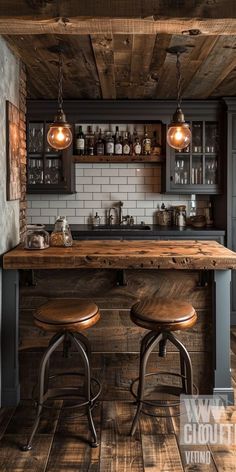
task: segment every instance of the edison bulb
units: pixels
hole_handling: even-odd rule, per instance
[[[47,140],[50,146],[55,149],[60,150],[61,150],[65,149],[69,147],[72,141],[72,135],[71,131],[70,126],[59,126],[55,124],[51,124],[53,125],[50,125],[49,130],[47,134]]]
[[[174,125],[170,125],[168,129],[167,136],[167,141],[170,147],[180,150],[186,148],[189,144],[191,140],[191,132],[189,127],[187,123],[182,123],[184,124]]]

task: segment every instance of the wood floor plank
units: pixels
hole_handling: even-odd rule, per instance
[[[147,472],[154,472],[158,471],[165,472],[183,472],[183,469],[175,434],[162,434],[146,435],[142,434],[142,447],[143,451],[144,471]]]
[[[216,466],[218,472],[236,472],[236,445],[231,445],[229,446],[224,445],[220,446],[210,446],[210,449],[213,456]]]
[[[139,429],[138,429],[134,437],[130,437],[129,433],[133,416],[135,410],[133,404],[128,402],[116,402],[108,401],[103,403],[102,426],[101,446],[100,465],[100,472],[142,472],[144,471],[143,467],[142,454]]]
[[[1,439],[15,411],[15,408],[0,408],[0,439]]]
[[[62,410],[55,435],[49,460],[45,472],[99,472],[99,461],[100,447],[92,449],[89,443],[90,435],[86,416],[80,416],[74,410]],[[93,416],[98,436],[98,440],[100,443],[100,427],[101,407],[99,406],[93,409]]]
[[[36,411],[31,400],[25,400],[18,406],[7,427],[5,433],[8,434],[27,435],[31,430],[35,416]],[[62,403],[63,402],[59,400],[48,402],[48,404],[53,408],[44,408],[37,432],[37,434],[43,434],[50,435],[54,434],[59,416]]]
[[[35,436],[33,447],[31,451],[25,452],[19,451],[19,444],[25,443],[27,438],[26,435],[12,435],[4,435],[0,443],[0,468],[1,472],[45,472],[45,468],[50,450],[53,437],[52,435],[39,435]]]
[[[179,442],[179,428],[180,416],[172,416],[172,420],[175,433],[181,457],[184,472],[215,472],[217,471],[211,452],[207,446],[199,446],[201,445],[193,446],[195,445],[187,446],[181,445]],[[210,463],[197,463],[198,457],[194,463],[193,458],[188,454],[192,451],[194,453],[200,452],[204,452],[205,457],[209,458],[209,450],[210,452]]]

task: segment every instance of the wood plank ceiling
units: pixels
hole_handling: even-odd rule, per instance
[[[27,66],[28,80],[28,97],[36,99],[46,98],[53,99],[57,97],[57,70],[58,56],[50,49],[60,41],[65,48],[64,59],[64,99],[174,99],[176,95],[176,81],[175,56],[166,53],[166,48],[178,44],[186,46],[187,50],[181,57],[183,80],[183,98],[202,99],[213,97],[236,95],[236,35],[202,35],[194,36],[190,35],[148,34],[118,34],[64,35],[44,34],[42,35],[10,35],[4,36],[12,48],[23,60]]]
[[[230,0],[125,0],[79,0],[11,0],[2,0],[0,4],[0,32],[26,64],[28,76],[28,97],[33,98],[56,98],[58,85],[57,70],[58,57],[52,47],[60,42],[64,44],[64,98],[69,99],[170,99],[176,97],[176,77],[175,58],[166,52],[167,47],[180,44],[188,48],[181,58],[183,78],[183,98],[198,99],[235,95],[236,61],[236,0]]]

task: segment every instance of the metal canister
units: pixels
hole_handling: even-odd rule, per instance
[[[175,217],[175,222],[176,226],[180,227],[181,228],[186,226],[186,207],[185,205],[181,205],[176,208]]]

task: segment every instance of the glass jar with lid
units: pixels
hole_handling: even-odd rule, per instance
[[[34,224],[36,225],[27,225],[26,234],[25,233],[24,244],[24,248],[28,250],[34,250],[45,249],[49,247],[49,233],[44,229],[44,225],[38,225]]]
[[[68,247],[72,246],[73,242],[73,241],[69,225],[65,216],[59,216],[56,220],[53,231],[51,234],[50,239],[50,244],[51,246],[60,247]]]

